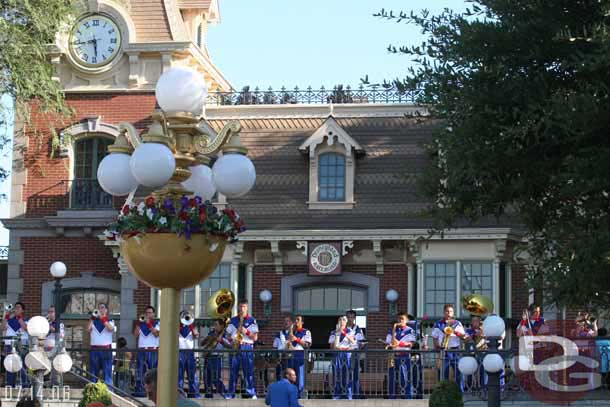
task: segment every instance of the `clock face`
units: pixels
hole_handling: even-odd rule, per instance
[[[121,45],[121,37],[119,29],[116,23],[108,17],[100,14],[91,14],[84,17],[77,22],[72,30],[70,38],[70,51],[73,57],[81,64],[88,67],[97,67],[102,66],[110,62],[119,52]]]

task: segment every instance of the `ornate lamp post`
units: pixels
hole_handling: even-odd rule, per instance
[[[394,289],[390,289],[386,291],[385,295],[387,300],[389,304],[389,315],[391,316],[395,316],[397,312],[397,305],[396,303],[399,297],[399,293]]]
[[[50,267],[50,271],[51,275],[55,278],[54,297],[55,319],[56,325],[55,335],[55,339],[56,347],[61,346],[60,342],[62,339],[62,332],[61,317],[62,307],[61,303],[62,287],[61,280],[65,277],[67,270],[66,265],[62,262],[57,261],[53,263]]]
[[[98,169],[98,181],[105,191],[116,196],[123,196],[134,192],[139,184],[156,189],[152,196],[160,200],[176,200],[194,193],[204,200],[211,199],[216,190],[228,197],[238,197],[247,193],[254,185],[256,174],[252,162],[246,157],[247,149],[241,144],[239,136],[240,126],[238,122],[229,122],[217,135],[208,133],[209,126],[201,126],[207,90],[201,75],[189,68],[177,67],[169,70],[160,77],[156,87],[156,97],[161,110],[152,114],[153,122],[141,139],[132,124],[124,123],[119,124],[120,133],[114,144],[108,148],[110,154],[104,158]],[[181,289],[193,286],[209,276],[222,257],[228,239],[221,236],[201,233],[186,237],[171,233],[147,233],[134,236],[124,236],[120,243],[122,254],[134,275],[151,286],[161,289],[161,326],[159,356],[159,369],[164,375],[164,380],[159,381],[157,391],[157,406],[176,407],[178,377],[177,379],[179,307]],[[215,154],[219,156],[212,168],[208,166]]]

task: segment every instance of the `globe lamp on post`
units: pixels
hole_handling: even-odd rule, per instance
[[[265,289],[261,291],[260,290],[259,297],[262,303],[263,301],[264,307],[264,315],[267,316],[271,316],[272,314],[272,305],[271,307],[272,294],[270,290],[266,289]]]
[[[399,297],[399,293],[394,289],[390,289],[388,290],[387,290],[385,295],[387,300],[389,304],[389,312],[390,316],[395,316],[397,312],[397,301]]]
[[[483,335],[489,340],[489,351],[483,360],[483,366],[488,375],[488,407],[500,407],[500,377],[504,368],[504,360],[498,352],[499,344],[505,332],[505,320],[494,314],[487,317],[483,322]]]
[[[28,333],[32,339],[33,348],[25,357],[25,363],[27,367],[35,372],[35,379],[33,385],[34,394],[37,399],[43,401],[43,393],[44,375],[50,373],[51,369],[51,363],[44,349],[40,344],[49,333],[50,325],[46,318],[41,316],[35,316],[30,319],[27,324],[27,329]]]
[[[239,136],[241,127],[238,121],[229,122],[215,135],[209,127],[199,125],[205,112],[206,85],[201,74],[187,67],[173,67],[162,74],[157,83],[155,95],[161,110],[152,113],[153,122],[141,137],[131,124],[119,123],[119,135],[114,144],[108,148],[109,154],[102,160],[98,174],[102,188],[111,195],[120,196],[135,191],[139,184],[154,188],[153,196],[159,200],[178,200],[185,196],[195,195],[209,201],[217,191],[228,197],[244,196],[255,184],[256,171]],[[198,283],[212,274],[223,254],[228,239],[215,235],[199,233],[188,238],[171,233],[147,233],[136,237],[124,236],[120,241],[121,253],[133,274],[142,281],[161,290],[161,323],[158,368],[164,373],[164,380],[157,384],[157,404],[166,407],[176,407],[178,371],[178,337],[176,333],[179,323],[180,291]],[[208,166],[214,156],[218,157],[212,169]]]
[[[52,263],[50,267],[50,274],[55,278],[54,293],[55,323],[55,340],[56,346],[59,346],[62,339],[62,332],[61,317],[62,307],[61,302],[62,290],[62,286],[61,281],[65,276],[67,272],[67,267],[63,262],[57,261]]]

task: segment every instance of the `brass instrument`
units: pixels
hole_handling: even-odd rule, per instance
[[[141,315],[139,318],[139,322],[145,322],[146,318],[145,319],[145,315]]]
[[[293,347],[292,342],[290,339],[294,334],[294,324],[295,323],[291,324],[290,329],[288,335],[286,346],[285,345],[285,350],[293,350]]]
[[[479,330],[479,334],[472,337],[473,340],[475,344],[477,350],[486,350],[488,347],[487,342],[485,338],[482,334],[482,330],[480,328]]]
[[[91,317],[96,319],[100,317],[100,313],[98,309],[94,309],[94,310],[90,312]]]
[[[450,337],[454,334],[454,328],[450,326],[450,322],[452,322],[452,320],[451,320],[446,323],[449,324],[445,327],[443,331],[444,335],[442,342],[441,347],[444,351],[448,349]]]
[[[237,332],[233,344],[233,348],[237,350],[238,349],[239,349],[243,340],[243,335],[241,332],[242,327],[243,329],[244,318],[240,315],[239,323],[237,328]]]
[[[467,310],[470,314],[480,316],[482,317],[493,312],[494,306],[493,302],[489,298],[479,294],[470,294],[462,297],[462,304],[463,308]]]
[[[180,321],[182,325],[187,326],[188,326],[192,325],[195,321],[195,320],[192,314],[188,312],[184,311],[180,313],[181,318]]]
[[[202,347],[206,349],[211,349],[215,348],[217,341],[222,338],[229,322],[230,315],[235,304],[235,295],[229,290],[225,288],[221,288],[211,295],[206,305],[206,312],[210,318],[223,319],[225,320],[224,328],[214,337],[207,337],[202,343]]]
[[[387,350],[389,346],[389,349],[394,349],[395,345],[397,341],[396,336],[397,326],[399,325],[398,323],[394,323],[392,328],[392,332],[391,341],[390,345],[386,346],[386,350]],[[393,353],[389,354],[388,364],[388,368],[394,368],[395,366],[395,362]]]

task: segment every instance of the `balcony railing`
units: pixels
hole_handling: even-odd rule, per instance
[[[113,200],[112,196],[103,190],[96,179],[75,179],[71,181],[71,203],[70,207],[74,209],[94,209],[113,208]]]
[[[32,214],[41,215],[50,215],[59,210],[70,209],[109,209],[113,208],[113,197],[102,190],[101,187],[96,179],[88,179],[79,178],[71,180],[62,180],[32,195],[28,199],[27,204],[28,212]]]
[[[220,92],[209,92],[207,100],[207,105],[267,105],[290,104],[344,104],[353,103],[360,104],[369,103],[414,104],[421,92],[420,90],[404,91],[399,91],[393,88],[388,89],[366,88],[362,85],[356,88],[337,86],[332,89],[321,88],[317,90],[311,88],[303,89],[296,87],[291,90],[283,87],[279,90],[268,89],[263,91],[257,87],[252,90],[248,87],[244,87],[242,91]]]

